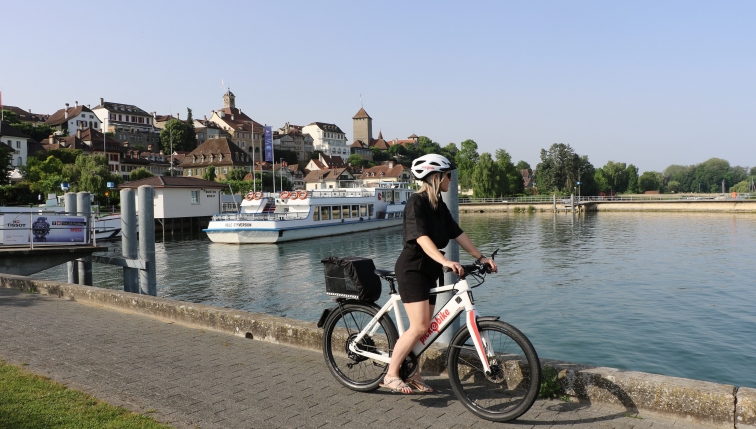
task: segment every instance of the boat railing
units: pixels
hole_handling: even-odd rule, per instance
[[[338,191],[312,191],[311,198],[322,198],[345,197],[361,198],[368,197],[374,197],[376,193],[369,191],[346,191],[340,190]]]
[[[300,212],[293,212],[278,213],[274,212],[272,213],[244,213],[222,214],[217,214],[212,217],[212,221],[263,221],[286,220],[297,220],[306,219],[310,213]]]

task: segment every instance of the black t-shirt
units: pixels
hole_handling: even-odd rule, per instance
[[[404,248],[423,252],[416,240],[422,236],[429,236],[438,249],[446,247],[450,239],[454,239],[464,233],[452,216],[447,206],[439,196],[438,208],[434,211],[426,192],[411,194],[404,210],[403,230],[404,238]]]

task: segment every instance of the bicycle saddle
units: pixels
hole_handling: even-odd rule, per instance
[[[373,272],[377,275],[381,277],[395,277],[395,271],[391,270],[392,271],[387,270],[383,270],[377,269]]]

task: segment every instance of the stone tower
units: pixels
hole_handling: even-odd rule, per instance
[[[224,108],[228,107],[234,109],[235,107],[235,95],[231,92],[229,88],[223,97],[224,107]]]
[[[372,138],[372,119],[362,107],[353,118],[353,142],[360,140],[367,145],[369,145]]]

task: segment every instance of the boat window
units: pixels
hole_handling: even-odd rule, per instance
[[[321,220],[329,220],[331,219],[330,214],[330,206],[321,206],[320,209]]]
[[[351,207],[352,217],[355,218],[359,217],[359,209],[358,205],[352,205]]]
[[[394,191],[394,198],[393,200],[394,202],[398,202],[400,199],[400,192],[398,191]]]
[[[366,217],[367,215],[367,209],[366,205],[362,204],[361,206],[360,204],[360,216],[362,217]]]
[[[332,215],[333,219],[340,219],[341,217],[341,213],[340,206],[332,206]]]
[[[345,218],[350,218],[350,206],[346,205],[347,206],[342,206],[342,217]]]
[[[368,213],[370,217],[373,217],[374,215],[374,206],[373,204],[369,204],[368,207]]]
[[[313,220],[315,221],[319,221],[320,219],[320,217],[319,206],[314,206],[313,209]]]
[[[390,218],[394,218],[394,213],[387,213],[387,218],[392,219]]]

